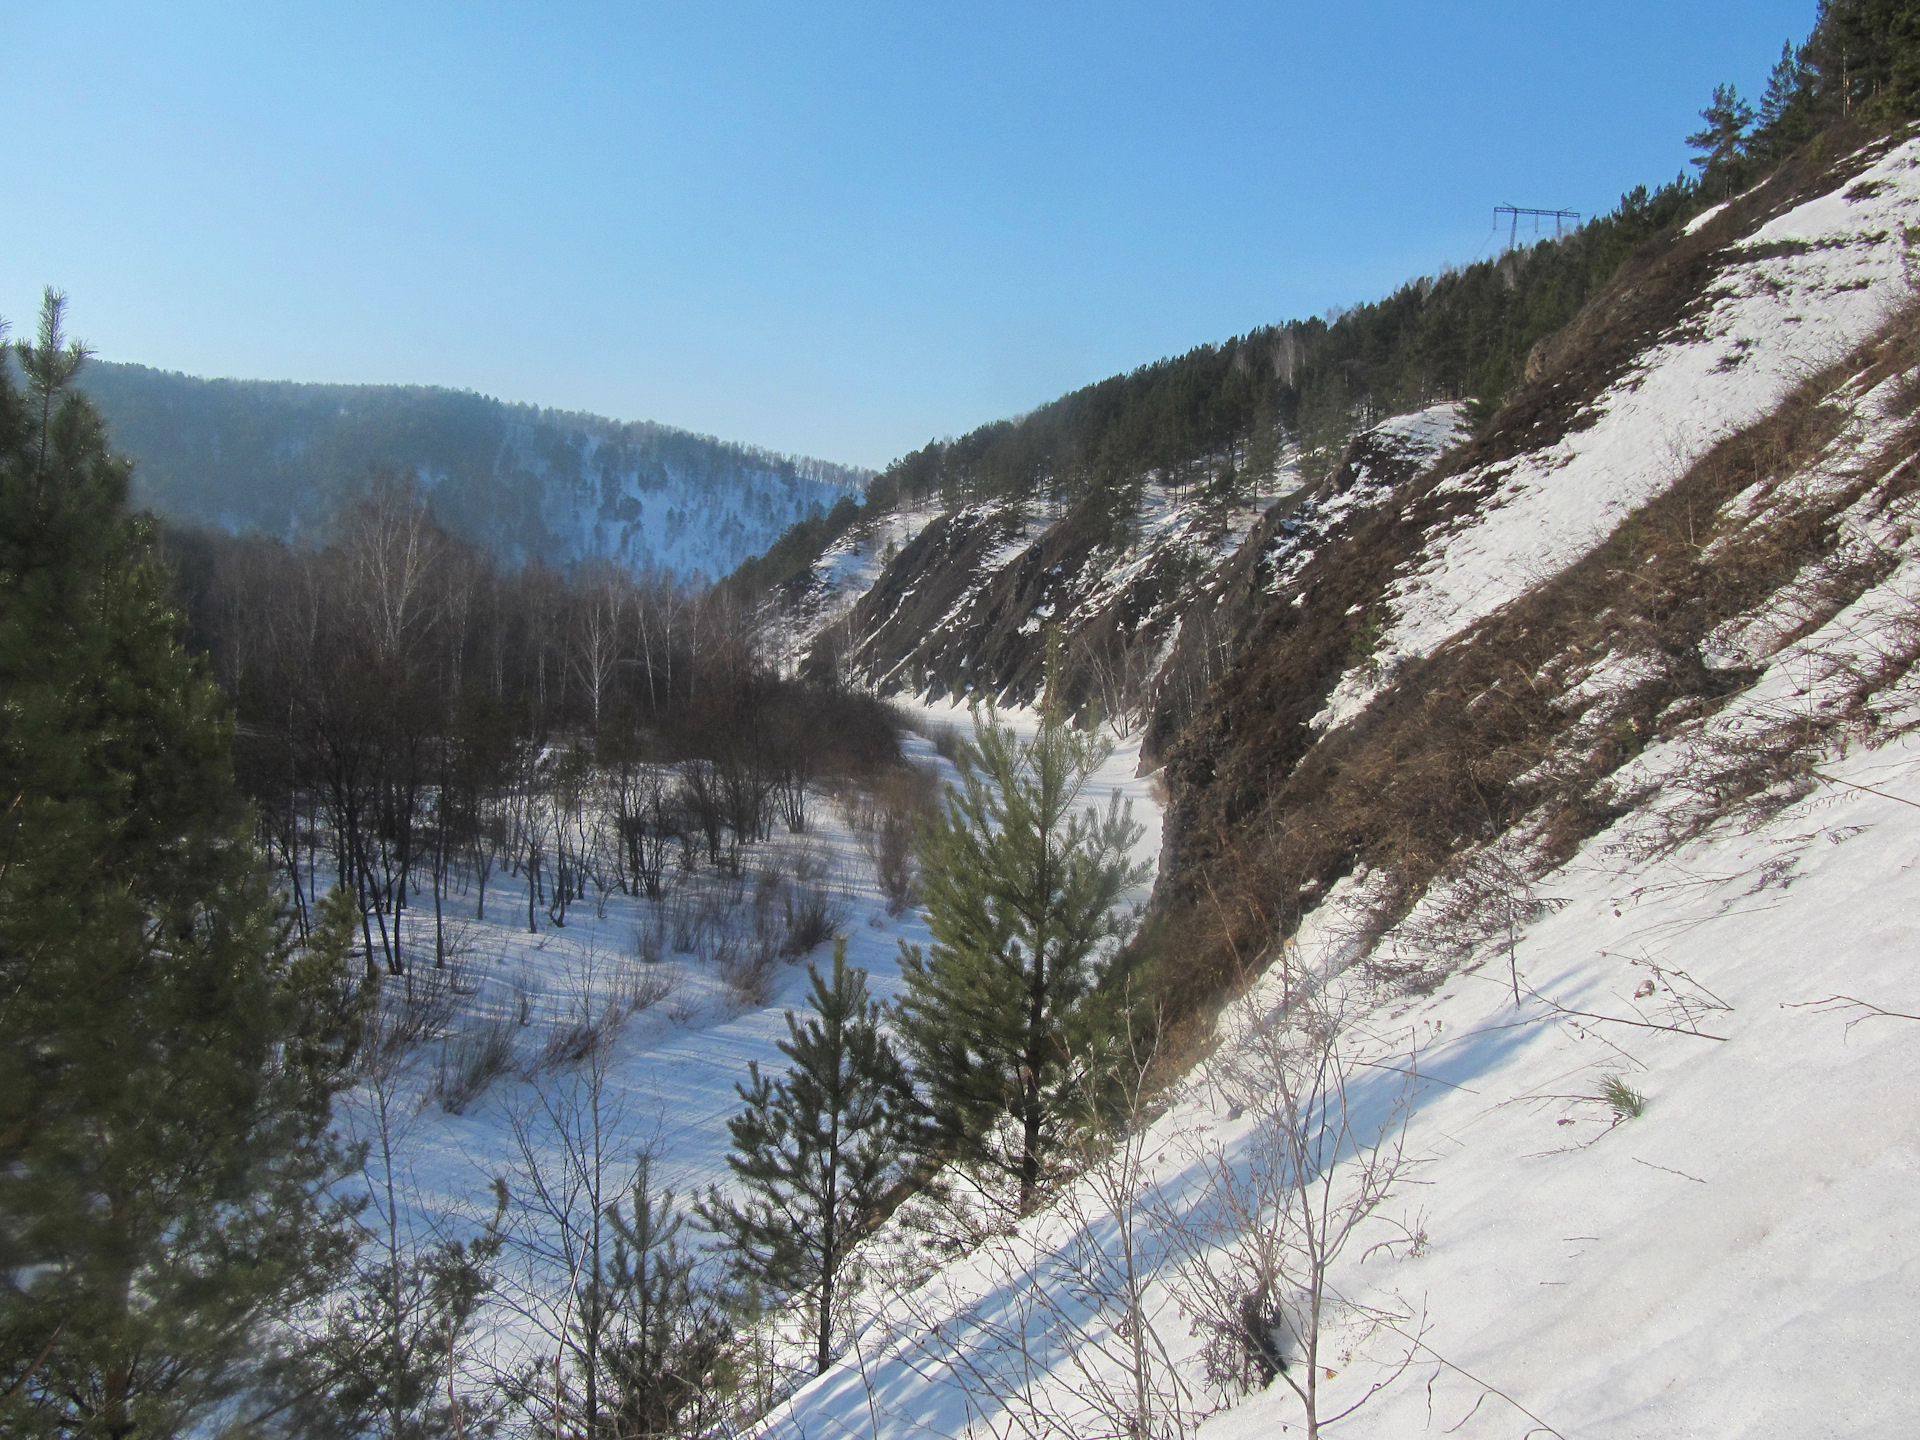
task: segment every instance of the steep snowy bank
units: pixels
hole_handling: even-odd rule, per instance
[[[1206,735],[1176,751],[1177,784],[1214,807],[1181,815],[1185,901],[1159,962],[1171,976],[1200,944],[1239,943],[1214,906],[1303,919],[1288,942],[1263,945],[1270,971],[1220,1018],[1218,1048],[1044,1211],[882,1295],[844,1361],[766,1423],[766,1435],[1263,1435],[1301,1431],[1310,1332],[1316,1406],[1351,1435],[1903,1435],[1920,1400],[1911,1360],[1920,1325],[1915,1199],[1920,990],[1906,884],[1920,855],[1920,513],[1914,478],[1919,352],[1907,237],[1920,214],[1920,142],[1846,159],[1824,196],[1810,184],[1769,216],[1738,199],[1633,282],[1667,287],[1649,319],[1616,289],[1606,355],[1571,358],[1589,398],[1556,409],[1552,368],[1470,449],[1366,498],[1364,525],[1312,536],[1243,657],[1271,644],[1270,673],[1213,692]],[[1316,1172],[1349,1243],[1270,1233],[1287,1067],[1328,1034],[1343,1037],[1303,1127],[1343,1158]],[[1288,1367],[1261,1386],[1262,1353]]]
[[[1920,139],[1895,146],[1845,189],[1811,199],[1733,243],[1724,269],[1680,334],[1654,348],[1591,407],[1590,419],[1547,448],[1449,477],[1440,490],[1481,497],[1470,515],[1432,537],[1393,587],[1386,602],[1391,618],[1369,663],[1345,676],[1315,723],[1326,729],[1358,714],[1399,664],[1423,655],[1585,553],[1631,512],[1679,478],[1718,442],[1773,411],[1805,377],[1845,356],[1879,327],[1905,295],[1914,257],[1905,229],[1920,201]]]
[[[1434,995],[1387,1002],[1368,1022],[1383,1055],[1411,1056],[1417,1076],[1402,1184],[1330,1275],[1332,1293],[1387,1320],[1338,1323],[1321,1413],[1342,1409],[1409,1357],[1411,1366],[1341,1428],[1350,1435],[1579,1435],[1904,1436],[1920,1393],[1911,1362],[1920,1323],[1920,1236],[1911,1222],[1920,1167],[1920,1019],[1919,936],[1907,896],[1920,855],[1920,740],[1831,759],[1831,780],[1754,831],[1726,827],[1674,852],[1634,862],[1664,824],[1659,805],[1594,840],[1529,898],[1547,914],[1481,954]],[[1022,1434],[1048,1416],[1092,1427],[1088,1373],[1121,1384],[1112,1317],[1081,1296],[1073,1334],[1031,1294],[1085,1268],[1076,1247],[1118,1244],[1102,1198],[1088,1185],[942,1277],[940,1297],[897,1296],[865,1333],[855,1358],[798,1396],[767,1435]],[[1252,1120],[1236,1114],[1201,1072],[1146,1134],[1142,1216],[1190,1216],[1210,1203],[1208,1160],[1248,1164]],[[1159,1403],[1192,1424],[1227,1397],[1207,1393],[1169,1236],[1157,1233],[1138,1257],[1155,1271],[1138,1310],[1190,1389],[1184,1408],[1164,1375]],[[1343,918],[1358,881],[1328,899],[1299,937],[1296,963],[1367,1001],[1379,999]],[[1299,1427],[1299,1404],[1278,1381],[1203,1425],[1200,1436],[1251,1437]],[[1601,1097],[1609,1075],[1646,1097],[1644,1114],[1622,1117]],[[1685,765],[1691,736],[1647,752],[1648,765]],[[1019,1333],[1042,1373],[1020,1376],[1006,1337]],[[954,1326],[931,1348],[922,1327],[933,1312]],[[984,1370],[1014,1402],[997,1415]],[[1253,997],[1257,1011],[1280,1000],[1271,984]],[[1355,1087],[1356,1111],[1383,1099]]]

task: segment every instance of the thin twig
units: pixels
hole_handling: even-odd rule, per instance
[[[1857,1008],[1868,1013],[1855,1016],[1847,1022],[1846,1029],[1849,1033],[1853,1027],[1867,1019],[1878,1018],[1897,1018],[1920,1022],[1920,1015],[1891,1011],[1875,1004],[1851,996],[1836,994],[1817,1001],[1782,1003],[1782,1008],[1811,1008],[1817,1013],[1830,1013],[1837,1009]]]
[[[1683,1178],[1705,1185],[1708,1181],[1677,1170],[1645,1161],[1637,1157],[1628,1157],[1644,1166]]]
[[[1920,809],[1920,802],[1895,795],[1888,792],[1835,777],[1815,769],[1810,771],[1818,779],[1911,806]]]
[[[1426,1352],[1438,1363],[1506,1402],[1535,1423],[1536,1427],[1559,1440],[1566,1440],[1565,1436],[1508,1394],[1449,1360],[1419,1337],[1408,1335],[1383,1316],[1377,1316],[1378,1322],[1385,1328],[1392,1330],[1417,1348]]]
[[[1694,1029],[1581,1011],[1564,1007],[1535,991],[1528,991],[1558,1015],[1581,1018],[1679,1034],[1696,1038],[1703,1038],[1724,1043],[1731,1038]]]

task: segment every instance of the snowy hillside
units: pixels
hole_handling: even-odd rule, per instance
[[[1911,238],[1920,224],[1920,141],[1907,139],[1771,182],[1709,214],[1616,285],[1530,367],[1530,384],[1471,442],[1452,408],[1388,423],[1331,483],[1234,519],[1161,628],[1135,695],[1166,707],[1165,666],[1199,627],[1227,614],[1213,689],[1155,736],[1172,805],[1158,903],[1170,918],[1158,965],[1193,989],[1257,955],[1265,974],[1217,1014],[1218,1045],[1038,1215],[979,1231],[951,1264],[916,1263],[911,1216],[874,1242],[877,1283],[842,1361],[764,1425],[767,1436],[1307,1434],[1305,1398],[1349,1435],[1904,1436],[1919,1405],[1920,1243],[1914,1239],[1920,992],[1906,884],[1920,851],[1920,492],[1915,488],[1920,321]],[[920,557],[823,608],[876,681],[935,692],[1005,689],[1024,672],[1004,638],[1062,619],[1072,640],[1183,523],[1179,502],[1149,490],[1133,548],[1050,572],[1047,514],[945,513],[916,522]],[[1368,471],[1368,445],[1424,440],[1406,468]]]
[[[788,527],[861,491],[867,472],[803,457],[789,457],[649,423],[627,424],[594,416],[508,405],[479,395],[420,387],[323,385],[199,379],[134,365],[96,364],[87,368],[85,387],[106,414],[119,444],[138,461],[136,501],[173,520],[306,539],[322,533],[338,505],[381,476],[414,475],[447,528],[510,564],[535,559],[560,567],[595,557],[691,577],[718,578],[767,548]]]
[[[942,508],[930,502],[897,507],[856,528],[824,553],[799,584],[787,585],[769,615],[790,664],[873,686],[883,693],[1028,704],[1038,695],[1047,628],[1058,627],[1073,647],[1074,689],[1111,719],[1129,720],[1140,707],[1142,690],[1160,671],[1183,618],[1220,583],[1220,570],[1279,509],[1290,513],[1308,498],[1291,457],[1227,502],[1155,475],[1145,478],[1123,534],[1101,534],[1069,507],[1043,496]],[[1417,450],[1447,426],[1408,431],[1409,444]],[[1388,425],[1396,441],[1405,427]]]
[[[1385,1387],[1341,1429],[1351,1435],[1905,1436],[1918,1396],[1912,1363],[1920,1250],[1911,1235],[1920,1109],[1909,1079],[1920,1049],[1912,908],[1900,902],[1920,846],[1912,789],[1920,748],[1908,741],[1839,763],[1833,783],[1749,833],[1721,833],[1644,865],[1628,863],[1632,832],[1594,843],[1533,897],[1553,912],[1448,980],[1438,996],[1382,1002],[1334,895],[1245,1005],[1256,1038],[1206,1064],[1140,1139],[1121,1193],[1142,1215],[1130,1257],[1098,1180],[942,1276],[938,1292],[896,1296],[860,1338],[857,1356],[801,1394],[767,1435],[1113,1434],[1138,1374],[1124,1323],[1137,1314],[1150,1331],[1154,1433],[1244,1438],[1299,1431],[1300,1403],[1280,1380],[1245,1397],[1209,1385],[1191,1317],[1207,1306],[1188,1248],[1215,1238],[1206,1217],[1261,1185],[1263,1097],[1245,1087],[1285,1009],[1283,980],[1325,975],[1368,1046],[1346,1097],[1362,1145],[1386,1128],[1398,1169],[1382,1203],[1331,1268],[1320,1402],[1323,1417]],[[1119,1274],[1129,1257],[1154,1275],[1133,1306],[1120,1285],[1089,1294],[1088,1273]],[[1611,1077],[1646,1099],[1642,1114],[1627,1117],[1604,1098]],[[1231,1253],[1213,1263],[1244,1283]],[[1632,831],[1660,823],[1656,807]]]

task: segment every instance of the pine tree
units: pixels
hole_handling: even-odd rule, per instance
[[[1084,1099],[1106,1009],[1096,991],[1101,947],[1121,936],[1125,924],[1113,910],[1122,893],[1149,873],[1129,861],[1130,848],[1141,832],[1116,792],[1104,816],[1080,800],[1110,748],[1099,736],[1073,730],[1057,695],[1058,645],[1054,645],[1038,734],[1023,740],[989,711],[976,715],[974,740],[961,748],[961,787],[948,787],[944,809],[925,827],[920,852],[931,947],[901,947],[908,992],[898,1014],[900,1033],[930,1104],[930,1144],[947,1158],[988,1165],[1018,1179],[1021,1210],[1030,1210],[1071,1115]]]
[[[343,1214],[321,1197],[336,1160],[326,1126],[353,1047],[352,1007],[339,1005],[342,955],[316,955],[294,967],[279,906],[251,843],[251,818],[232,781],[225,703],[198,661],[187,656],[144,530],[124,513],[129,465],[111,454],[97,412],[71,387],[87,353],[62,337],[62,297],[48,293],[37,342],[15,347],[24,393],[0,365],[0,1054],[0,1429],[11,1435],[161,1437],[179,1433],[250,1382],[264,1327],[322,1287],[349,1247]]]
[[[1331,472],[1339,463],[1354,429],[1352,397],[1338,369],[1324,368],[1315,371],[1302,388],[1297,409],[1297,427],[1303,477],[1317,481]]]
[[[1730,194],[1740,159],[1744,156],[1746,131],[1754,119],[1753,109],[1739,96],[1735,86],[1723,84],[1715,86],[1712,103],[1700,113],[1705,125],[1703,129],[1687,137],[1687,145],[1701,152],[1692,163],[1701,170],[1703,183],[1719,179]]]
[[[614,1234],[614,1257],[606,1287],[617,1321],[605,1358],[611,1412],[605,1428],[610,1440],[649,1440],[653,1437],[706,1435],[712,1430],[720,1400],[715,1383],[732,1339],[732,1327],[694,1280],[695,1260],[677,1242],[684,1220],[671,1192],[653,1189],[649,1156],[641,1156],[626,1211],[616,1202],[608,1211]]]
[[[1254,403],[1242,470],[1246,497],[1259,493],[1273,483],[1280,458],[1280,435],[1277,411],[1271,396],[1264,388]]]
[[[879,1006],[868,997],[865,972],[845,964],[845,940],[835,946],[831,982],[810,966],[812,1015],[803,1025],[788,1011],[789,1037],[778,1046],[793,1063],[784,1079],[772,1080],[752,1064],[749,1082],[737,1087],[745,1108],[728,1122],[734,1149],[727,1162],[747,1193],[744,1201],[727,1201],[715,1189],[698,1209],[703,1221],[721,1237],[732,1271],[742,1281],[806,1299],[814,1320],[816,1369],[823,1373],[830,1362],[833,1327],[844,1261],[878,1218],[883,1200],[896,1179],[913,1105],[905,1070],[881,1027]]]
[[[1846,115],[1873,121],[1907,118],[1920,111],[1920,13],[1910,0],[1821,0],[1813,29],[1802,51],[1820,121],[1825,122]]]
[[[1759,114],[1759,124],[1762,129],[1773,130],[1785,120],[1806,85],[1807,75],[1804,61],[1791,41],[1783,42],[1782,54],[1769,74],[1767,90],[1763,96]]]

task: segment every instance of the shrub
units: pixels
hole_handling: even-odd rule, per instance
[[[757,946],[753,952],[746,952],[729,936],[717,947],[715,957],[716,971],[735,1012],[764,1007],[770,1003],[772,996],[773,957]]]
[[[496,1078],[512,1069],[514,1061],[513,1031],[516,1027],[512,1015],[502,1014],[467,1029],[457,1036],[443,1042],[436,1065],[433,1093],[444,1112],[459,1115],[488,1089]]]
[[[788,958],[796,958],[833,939],[845,917],[843,904],[822,886],[813,885],[791,891],[787,901],[786,936],[781,952]]]

